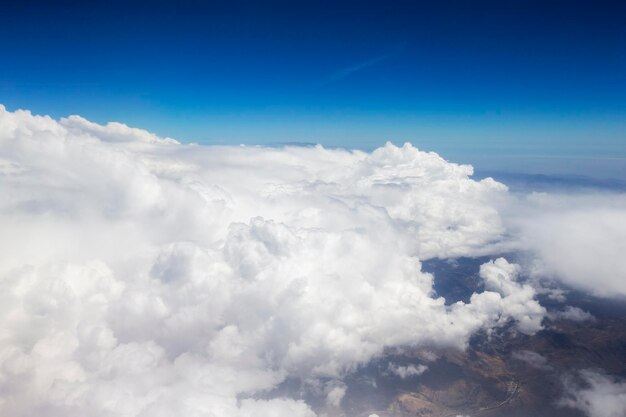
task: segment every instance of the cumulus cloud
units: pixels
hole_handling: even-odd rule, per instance
[[[589,417],[623,417],[626,409],[626,381],[592,370],[582,370],[576,376],[570,375],[563,380],[565,389],[565,395],[559,403],[563,406],[574,408],[581,410]]]
[[[288,378],[336,380],[325,393],[327,405],[338,406],[346,391],[340,378],[393,346],[443,346],[463,348],[472,334],[514,320],[521,332],[532,333],[540,328],[544,309],[535,302],[532,287],[518,282],[519,267],[499,258],[480,267],[487,291],[473,295],[469,303],[448,304],[433,292],[433,276],[421,270],[420,258],[485,255],[506,247],[506,232],[496,206],[508,195],[505,186],[492,180],[472,181],[472,167],[447,162],[435,154],[389,144],[371,153],[313,148],[208,147],[185,145],[116,123],[101,126],[77,117],[57,120],[0,108],[0,252],[0,367],[0,414],[15,416],[314,416],[310,406],[298,399],[274,398],[268,394]]]
[[[410,364],[405,366],[393,363],[389,363],[388,368],[388,372],[401,378],[402,379],[418,376],[424,373],[428,368],[427,366],[420,364],[416,365],[414,364]]]
[[[509,263],[505,258],[499,258],[494,261],[491,261],[480,266],[480,275],[484,281],[485,288],[493,291],[501,295],[500,300],[502,310],[503,318],[514,317],[518,322],[518,327],[523,333],[532,334],[541,329],[546,310],[534,299],[536,292],[534,288],[528,284],[522,284],[517,281],[521,270],[519,265]],[[476,303],[477,299],[489,296],[489,292],[472,295],[472,304]]]

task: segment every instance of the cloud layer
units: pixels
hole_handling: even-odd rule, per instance
[[[514,213],[509,216],[505,216],[510,230],[515,230],[520,239],[522,246],[531,250],[537,256],[540,275],[554,277],[570,286],[600,297],[606,297],[626,299],[626,259],[623,255],[626,251],[626,194],[616,193],[587,192],[582,194],[556,194],[536,193],[528,195],[510,205]]]
[[[471,180],[472,167],[447,162],[435,154],[389,144],[370,153],[312,148],[207,147],[186,145],[117,123],[101,126],[75,116],[57,121],[23,111],[9,112],[0,107],[0,249],[3,255],[0,261],[0,389],[4,392],[0,414],[16,416],[313,416],[310,406],[294,398],[258,399],[288,378],[333,380],[325,402],[337,406],[346,390],[340,379],[390,346],[449,346],[462,348],[473,333],[514,320],[523,333],[538,331],[545,311],[535,300],[533,287],[518,282],[519,267],[500,258],[480,268],[487,291],[472,296],[470,302],[447,305],[433,293],[433,276],[421,271],[420,258],[487,255],[507,247],[506,231],[497,208],[507,197],[506,187],[490,179]]]

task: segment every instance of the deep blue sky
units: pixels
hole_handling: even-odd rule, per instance
[[[580,158],[626,167],[626,2],[501,0],[479,1],[395,2],[391,1],[173,2],[2,1],[0,12],[0,102],[10,109],[23,108],[56,117],[77,114],[98,122],[119,121],[187,141],[214,143],[254,143],[311,142],[369,149],[390,140],[397,142],[411,141],[419,147],[470,163],[489,159],[507,167],[512,159],[530,169],[531,165],[570,164],[570,171],[586,170]]]

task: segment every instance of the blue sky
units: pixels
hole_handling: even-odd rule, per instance
[[[23,108],[57,117],[76,113],[96,122],[119,121],[189,142],[271,144],[290,142],[317,142],[330,146],[370,149],[389,141],[408,142],[458,161],[480,163],[489,168],[507,167],[574,172],[613,167],[605,175],[626,175],[626,46],[626,4],[616,1],[504,1],[376,2],[372,1],[332,2],[160,2],[116,2],[33,1],[3,2],[0,24],[0,102],[10,109]]]

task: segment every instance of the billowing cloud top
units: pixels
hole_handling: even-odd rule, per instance
[[[515,319],[521,332],[531,333],[540,329],[545,310],[535,301],[532,287],[518,282],[519,267],[502,258],[484,265],[481,270],[487,291],[472,296],[470,302],[448,305],[433,292],[433,276],[421,271],[420,259],[489,254],[506,247],[506,231],[497,208],[507,197],[507,187],[490,179],[473,181],[471,167],[447,162],[435,154],[422,152],[408,144],[398,148],[390,143],[372,153],[312,148],[209,147],[186,145],[117,123],[100,126],[75,116],[57,121],[22,111],[10,112],[0,107],[0,252],[0,342],[0,414],[16,416],[313,416],[313,411],[304,402],[283,398],[257,399],[287,378],[331,380],[328,404],[339,404],[346,388],[338,381],[357,366],[381,354],[385,347],[429,345],[463,347],[472,334]]]

